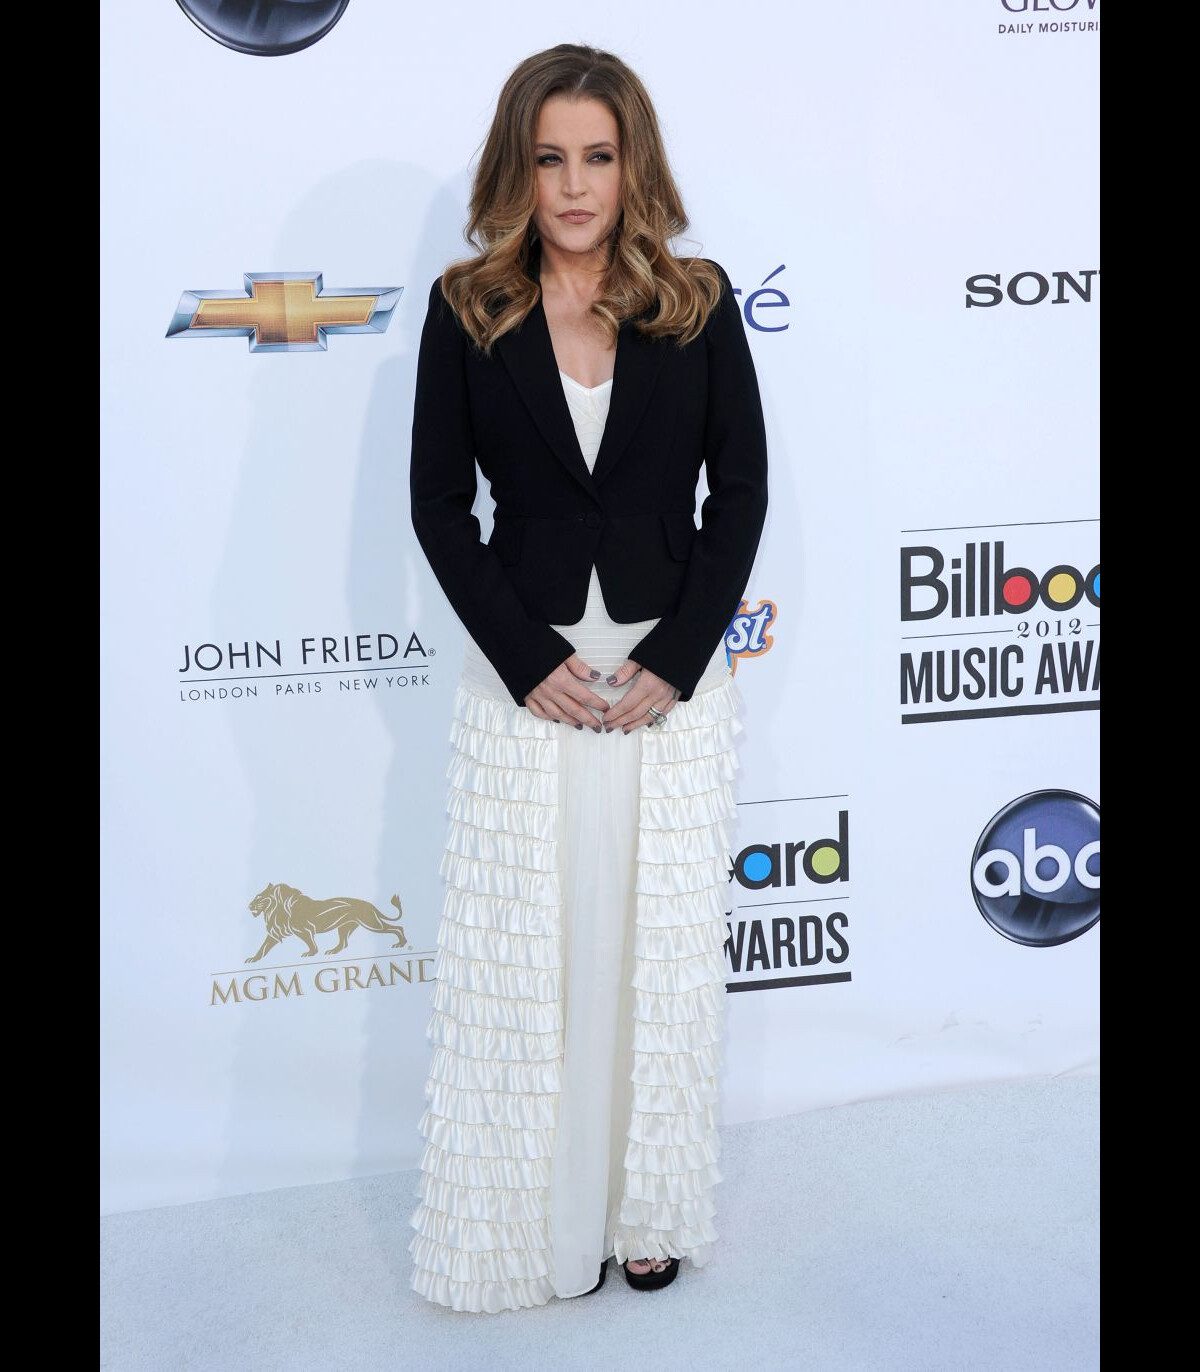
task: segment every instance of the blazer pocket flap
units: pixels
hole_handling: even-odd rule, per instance
[[[660,513],[669,549],[673,558],[677,560],[687,560],[690,556],[691,550],[697,531],[693,515],[683,511],[668,511]]]
[[[489,547],[495,550],[501,563],[508,565],[517,563],[520,559],[524,528],[524,522],[511,519],[501,519],[495,521],[492,533],[488,543]]]

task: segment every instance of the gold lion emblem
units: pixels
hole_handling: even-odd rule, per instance
[[[358,928],[395,935],[394,949],[406,947],[407,938],[399,923],[403,913],[400,899],[394,894],[390,903],[398,910],[395,917],[388,917],[367,901],[347,898],[312,899],[295,888],[281,884],[268,884],[249,904],[250,913],[263,918],[267,936],[255,954],[245,960],[254,964],[291,935],[299,937],[307,945],[303,957],[312,957],[319,953],[315,936],[338,930],[338,943],[327,951],[327,956],[338,954],[346,948],[350,935]]]

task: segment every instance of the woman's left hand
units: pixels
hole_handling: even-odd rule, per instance
[[[607,732],[619,728],[626,734],[639,726],[652,726],[655,718],[648,713],[650,706],[665,714],[672,709],[680,693],[678,689],[629,658],[615,673],[616,681],[608,683],[619,686],[636,677],[629,689],[612,705],[602,718]]]

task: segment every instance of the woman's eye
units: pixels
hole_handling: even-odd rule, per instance
[[[559,163],[562,159],[556,154],[541,154],[536,159],[536,165],[541,166],[549,166]],[[594,162],[598,160],[601,164],[613,162],[613,154],[606,152],[598,152],[591,155],[588,160]]]

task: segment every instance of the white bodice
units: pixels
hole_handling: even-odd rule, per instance
[[[587,388],[559,368],[559,373],[571,413],[579,443],[589,471],[593,469],[600,445],[608,412],[613,382],[611,378],[595,387]]]

